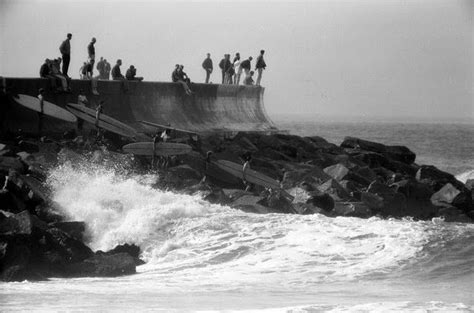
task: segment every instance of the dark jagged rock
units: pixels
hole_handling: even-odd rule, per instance
[[[67,271],[69,275],[74,277],[81,276],[110,277],[128,275],[136,273],[136,267],[134,258],[127,253],[119,253],[111,255],[101,254],[97,254],[79,263],[72,264],[67,267]]]
[[[9,171],[13,170],[19,173],[24,173],[25,169],[24,165],[19,159],[14,157],[3,156],[1,157],[0,158],[0,173],[4,172],[3,173],[4,175],[8,174]]]
[[[57,228],[61,230],[71,237],[71,238],[82,241],[84,240],[85,224],[84,222],[74,221],[70,221],[72,222],[55,222],[48,224],[52,228]]]
[[[133,244],[122,244],[124,245],[119,245],[115,247],[115,248],[104,253],[103,254],[108,256],[120,254],[125,253],[129,255],[134,258],[135,264],[136,266],[146,263],[139,258],[140,252],[140,247],[137,246]],[[101,254],[99,251],[97,254]]]
[[[462,183],[457,180],[453,175],[442,171],[433,166],[429,165],[422,165],[416,173],[416,179],[421,182],[423,182],[429,185],[436,191],[440,190],[442,187],[448,183],[450,183],[455,187],[461,189],[464,187]]]
[[[363,203],[361,202],[336,202],[335,205],[333,212],[334,215],[338,216],[357,217],[361,217],[366,218],[372,216],[373,214],[369,207]]]
[[[331,196],[329,194],[325,193],[321,193],[317,192],[319,193],[313,193],[310,197],[306,202],[307,203],[322,209],[326,211],[330,211],[334,208],[335,204],[335,202]]]
[[[391,159],[408,164],[412,164],[416,158],[416,154],[406,147],[402,146],[389,146],[378,143],[373,142],[352,137],[346,137],[342,143],[341,142],[341,147],[345,148],[358,149],[379,153]]]

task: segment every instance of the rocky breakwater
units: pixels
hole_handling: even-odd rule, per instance
[[[426,220],[439,217],[448,222],[473,222],[474,214],[472,180],[463,184],[450,174],[428,165],[415,164],[416,155],[404,146],[388,146],[348,136],[339,147],[320,137],[302,137],[282,134],[270,135],[240,133],[232,138],[213,136],[203,138],[198,142],[190,142],[194,149],[190,154],[172,158],[169,168],[153,170],[157,178],[154,187],[189,194],[198,194],[208,201],[255,213],[320,214],[333,217],[340,216],[367,218],[374,216],[399,218],[408,217]],[[113,135],[99,146],[93,140],[66,133],[64,138],[56,141],[17,137],[0,138],[0,279],[5,281],[36,280],[53,277],[112,276],[136,273],[136,265],[144,263],[139,259],[140,249],[131,241],[107,252],[93,251],[85,244],[86,226],[82,221],[71,221],[53,200],[45,182],[49,170],[67,160],[77,163],[96,163],[102,166],[128,168],[128,173],[149,173],[150,158],[134,157],[120,152],[125,141]],[[254,184],[249,190],[241,180],[223,171],[214,170],[210,172],[204,157],[208,151],[213,151],[211,160],[228,160],[242,164],[242,155],[252,153],[251,168],[281,182],[281,190],[270,190]]]
[[[250,212],[265,213],[275,212],[286,213],[309,214],[319,213],[329,216],[348,216],[366,218],[374,216],[399,218],[408,217],[424,220],[440,217],[449,222],[473,222],[474,214],[472,182],[462,183],[452,175],[429,165],[419,165],[415,163],[416,155],[405,146],[389,146],[356,138],[348,137],[338,146],[320,137],[303,137],[282,134],[272,135],[248,134],[242,133],[231,139],[224,139],[217,137],[209,137],[202,142],[200,154],[191,154],[183,159],[184,163],[201,172],[196,166],[206,150],[214,151],[213,159],[225,159],[242,164],[241,154],[251,152],[253,156],[251,168],[282,182],[281,187],[295,198],[290,199],[277,190],[270,192],[256,185],[249,191],[243,191],[243,186],[241,181],[230,176],[210,177],[204,197],[210,201],[221,203]],[[190,180],[182,180],[180,188],[191,192],[197,188],[206,189],[201,186],[189,186]],[[191,171],[187,165],[182,165],[173,171]],[[193,175],[183,175],[188,178]]]
[[[49,277],[117,276],[135,273],[137,264],[144,263],[138,258],[140,251],[137,246],[125,244],[106,252],[99,251],[94,252],[84,243],[86,225],[81,221],[71,221],[61,214],[62,210],[50,197],[50,193],[44,182],[49,168],[56,165],[59,157],[68,151],[63,147],[76,144],[71,140],[64,140],[60,142],[42,142],[33,139],[29,140],[18,139],[0,140],[0,279],[4,281],[43,280]]]

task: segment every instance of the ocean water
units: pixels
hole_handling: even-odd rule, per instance
[[[142,247],[142,257],[147,263],[137,268],[138,274],[119,278],[52,279],[46,282],[0,283],[0,311],[44,311],[217,312],[401,312],[474,312],[474,224],[446,223],[440,218],[428,221],[344,218],[329,218],[318,214],[307,216],[276,214],[260,215],[247,213],[203,201],[199,195],[189,196],[150,188],[157,176],[151,175],[136,176],[124,174],[114,169],[66,163],[51,171],[48,181],[54,192],[54,200],[60,203],[70,220],[86,221],[88,243],[93,250],[113,248],[116,244],[133,243]],[[298,126],[297,131],[323,136],[336,143],[347,134],[338,127]],[[375,136],[366,127],[358,134],[372,134],[372,138],[358,135],[357,126],[352,126],[352,135],[375,140],[374,136],[390,144],[413,145],[412,150],[423,155],[413,141],[403,140],[403,136],[395,138],[382,137],[380,129]],[[467,177],[471,174],[468,160],[459,155],[449,166]],[[431,161],[450,160],[445,156],[427,153],[424,157]],[[453,149],[457,145],[450,144],[446,149]],[[404,127],[397,127],[399,133]]]

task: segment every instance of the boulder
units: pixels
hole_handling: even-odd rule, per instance
[[[375,194],[368,192],[361,192],[361,201],[365,204],[371,209],[377,211],[381,211],[384,206],[384,198]]]
[[[336,202],[333,210],[332,213],[336,216],[358,217],[365,218],[372,216],[372,212],[368,206],[361,202]]]
[[[67,234],[70,237],[77,240],[83,241],[84,239],[85,228],[85,224],[84,222],[76,221],[73,221],[69,222],[54,222],[49,224],[49,227],[53,228],[57,228],[61,230]]]
[[[104,253],[106,255],[113,255],[121,253],[126,253],[132,257],[133,257],[136,266],[146,263],[139,258],[140,254],[140,247],[137,246],[133,244],[122,244],[124,245],[119,245],[115,247],[115,248]]]
[[[35,142],[24,140],[20,140],[18,144],[19,149],[29,153],[39,152],[39,146]]]
[[[268,194],[267,194],[265,198],[257,202],[257,203],[269,208],[273,209],[278,212],[283,213],[296,213],[296,212],[290,200],[284,197],[281,192],[275,191],[277,192],[272,192]]]
[[[353,181],[359,184],[366,186],[370,184],[370,180],[360,175],[359,175],[352,170],[348,168],[344,165],[341,163],[339,163],[328,167],[324,169],[324,172],[333,178],[338,181],[347,180]],[[355,166],[352,167],[355,168]]]
[[[25,171],[25,167],[23,163],[17,158],[13,157],[1,156],[0,159],[0,174],[2,171],[5,175],[9,173],[9,171],[13,170],[19,173],[23,173]]]
[[[436,204],[441,202],[443,203],[452,204],[454,200],[461,192],[461,191],[455,188],[452,184],[448,183],[445,185],[438,191],[431,196],[431,200],[433,204]]]
[[[318,207],[326,211],[330,211],[334,208],[335,202],[334,200],[329,194],[325,193],[313,192],[313,193],[310,197],[305,203],[310,204],[316,207]]]
[[[408,164],[412,164],[416,158],[416,154],[411,151],[411,150],[404,146],[390,146],[357,138],[351,137],[346,137],[342,143],[341,142],[341,147],[346,148],[358,149],[368,151],[379,153],[391,159]]]
[[[113,277],[133,274],[136,273],[136,267],[134,258],[127,253],[118,253],[113,255],[97,254],[79,263],[72,264],[66,268],[69,276],[84,276],[107,277]]]
[[[17,214],[10,214],[6,215],[5,212],[0,214],[0,234],[17,235],[31,235],[35,228],[45,231],[47,227],[47,224],[37,218],[36,216],[32,215],[27,211],[24,211]]]
[[[460,190],[464,188],[464,185],[460,182],[451,174],[440,170],[433,166],[429,165],[423,165],[417,170],[415,178],[420,182],[426,183],[432,187],[436,191],[440,190],[442,187],[448,183],[450,183],[456,188]]]
[[[260,204],[260,202],[265,198],[258,196],[248,195],[244,195],[231,203],[232,207],[246,212],[253,213],[265,214],[266,213],[273,213],[277,212],[276,210],[266,207]]]
[[[333,199],[338,200],[348,200],[351,198],[351,194],[342,186],[334,179],[330,178],[325,182],[319,185],[317,188],[320,192],[330,194]]]

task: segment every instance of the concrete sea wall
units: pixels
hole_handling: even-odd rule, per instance
[[[15,94],[25,94],[37,97],[39,88],[45,88],[45,100],[63,107],[69,102],[76,103],[79,90],[83,90],[89,101],[91,107],[95,107],[100,101],[105,100],[104,113],[130,125],[140,131],[150,131],[154,129],[137,122],[143,120],[160,124],[171,124],[172,127],[184,129],[204,134],[234,132],[242,131],[249,132],[263,132],[270,133],[278,131],[266,113],[263,102],[264,88],[256,86],[243,86],[212,84],[190,84],[194,94],[190,96],[186,95],[182,86],[176,83],[121,81],[98,81],[98,96],[92,93],[91,81],[85,80],[72,80],[70,84],[71,93],[62,93],[52,92],[49,79],[33,78],[6,78],[3,83],[6,87],[7,96],[2,96],[1,115],[3,122],[3,130],[33,132],[37,130],[37,113],[17,105],[12,98]],[[43,129],[47,133],[61,132],[74,125],[51,118],[45,118]]]

